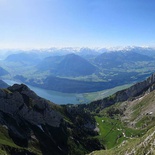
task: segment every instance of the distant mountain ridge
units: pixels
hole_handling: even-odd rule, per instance
[[[70,55],[66,55],[64,59],[59,63],[57,70],[57,74],[63,76],[84,76],[94,74],[97,69],[97,68],[86,60],[81,57],[74,54],[68,54]]]
[[[5,61],[10,62],[19,62],[25,64],[32,64],[39,63],[41,60],[38,54],[34,53],[16,53],[18,54],[13,54],[8,56],[5,60]]]
[[[5,81],[0,80],[0,88],[7,88],[9,85],[4,82]]]
[[[77,55],[73,54],[69,54],[65,56],[61,56],[49,57],[47,58],[42,62],[38,65],[38,68],[42,70],[50,70],[52,74],[59,76],[74,76],[72,77],[80,76],[84,76],[92,74],[97,70],[97,68],[89,62],[83,58]]]
[[[1,76],[9,74],[10,73],[1,67],[0,68],[0,76]]]
[[[130,63],[134,62],[132,63],[139,61],[150,61],[154,60],[154,58],[141,54],[135,52],[129,51],[121,51],[117,52],[106,52],[96,57],[95,60],[94,60],[97,65],[104,67],[108,67],[108,68],[112,67],[116,67],[120,65],[122,65],[126,63]]]
[[[80,48],[82,49],[66,48],[58,49],[56,48],[37,50],[28,51],[24,53],[18,53],[8,56],[6,60],[2,62],[4,67],[8,69],[10,77],[16,79],[19,77],[23,76],[23,78],[18,78],[21,82],[25,82],[32,83],[36,84],[42,88],[48,87],[49,90],[53,90],[51,83],[53,82],[51,80],[54,76],[57,81],[61,82],[61,87],[65,86],[69,88],[79,85],[78,88],[76,86],[73,91],[67,89],[67,92],[86,92],[83,90],[88,90],[87,92],[91,92],[93,91],[88,83],[92,82],[93,87],[95,88],[94,91],[99,91],[102,89],[95,89],[97,88],[102,88],[97,86],[101,81],[103,84],[103,90],[121,85],[127,84],[131,84],[140,80],[143,80],[154,72],[154,67],[155,59],[153,55],[155,51],[154,49],[142,48],[135,47],[133,48],[129,48],[118,50],[112,49],[111,51],[106,49],[98,49]],[[71,87],[65,85],[68,80],[73,84]],[[81,82],[81,90],[79,90],[80,86],[79,81]],[[96,82],[96,86],[94,86],[94,82]],[[150,56],[149,51],[152,51]],[[61,90],[57,89],[59,91],[63,91]],[[142,51],[142,53],[139,52]]]

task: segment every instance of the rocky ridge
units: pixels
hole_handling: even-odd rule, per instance
[[[122,101],[137,99],[135,98],[143,95],[146,93],[148,93],[154,90],[155,90],[155,73],[153,74],[145,80],[141,82],[139,82],[135,84],[129,88],[125,89],[126,90],[119,91],[109,97],[103,98],[105,99],[95,101],[86,106],[86,107],[91,110],[89,111],[93,111],[95,110],[99,111],[105,108],[118,102],[124,102]]]
[[[30,139],[31,141],[32,137],[35,137],[39,141],[41,149],[43,150],[47,150],[48,151],[44,153],[48,155],[49,148],[49,144],[48,140],[52,144],[50,149],[57,150],[56,152],[61,152],[62,149],[60,149],[61,145],[61,143],[59,147],[56,145],[57,141],[56,139],[52,139],[50,128],[52,129],[57,128],[58,133],[61,134],[61,127],[63,123],[62,120],[62,116],[56,111],[51,108],[47,101],[39,97],[26,86],[22,84],[23,85],[18,85],[16,84],[12,87],[8,87],[8,89],[1,89],[0,92],[0,123],[3,125],[7,126],[10,137],[11,137],[16,145],[23,147],[28,147]],[[41,136],[42,133],[45,136]],[[46,130],[46,134],[44,134],[45,132]]]
[[[17,154],[20,152],[24,154],[37,155],[43,154],[44,155],[51,155],[51,153],[55,155],[79,154],[84,154],[92,151],[97,149],[101,149],[102,147],[98,140],[93,138],[97,133],[93,131],[95,127],[95,123],[94,118],[87,113],[77,107],[63,106],[59,106],[44,99],[39,97],[24,84],[20,85],[16,84],[6,89],[0,89],[0,127],[5,127],[6,130],[5,133],[8,133],[8,139],[12,139],[11,146],[6,144],[1,148],[8,154]],[[1,140],[0,145],[1,147]]]

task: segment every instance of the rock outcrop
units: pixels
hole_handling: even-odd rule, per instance
[[[23,84],[20,85],[16,84],[6,89],[0,89],[0,127],[3,126],[7,129],[9,136],[13,141],[14,143],[13,145],[19,146],[15,149],[12,148],[12,144],[10,149],[6,149],[8,154],[11,154],[12,149],[15,154],[18,154],[22,150],[18,151],[20,146],[23,150],[23,154],[38,154],[49,155],[53,154],[56,155],[79,154],[83,154],[88,153],[94,150],[102,148],[102,147],[98,140],[90,137],[94,137],[96,133],[93,131],[95,127],[95,123],[94,118],[89,115],[89,113],[84,112],[83,109],[75,108],[72,106],[59,106],[44,99],[38,96],[25,85]],[[79,149],[84,148],[81,150]],[[1,147],[1,141],[0,144]],[[89,146],[92,145],[92,147]]]
[[[101,100],[95,101],[89,104],[87,107],[92,111],[96,110],[99,111],[106,107],[110,106],[118,102],[123,102],[123,101],[135,99],[137,97],[146,93],[148,93],[154,90],[155,90],[155,73],[153,74],[145,80],[141,82],[135,84],[129,88],[121,91],[119,91],[109,97],[105,98]]]
[[[117,99],[117,101],[124,101],[130,98],[135,97],[144,93],[147,92],[153,91],[155,87],[155,73],[150,76],[150,77],[145,80],[141,82],[137,83],[124,91],[123,91],[116,93]]]
[[[55,154],[66,154],[67,150],[67,140],[64,135],[65,128],[66,128],[64,124],[62,115],[58,112],[52,108],[52,105],[48,103],[49,102],[39,97],[32,91],[26,86],[22,84],[20,85],[15,84],[14,86],[10,87],[7,89],[0,90],[0,123],[3,125],[7,126],[9,133],[10,136],[13,140],[16,145],[23,147],[28,147],[30,139],[31,140],[33,136],[37,139],[40,146],[40,148],[43,154],[50,154],[51,151]],[[57,135],[61,136],[62,140],[60,140],[57,136]]]

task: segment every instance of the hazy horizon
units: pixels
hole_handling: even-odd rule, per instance
[[[1,51],[23,51],[23,52],[36,50],[39,51],[44,51],[48,50],[46,51],[63,50],[71,50],[73,49],[75,51],[80,51],[82,49],[88,49],[97,51],[102,50],[113,51],[128,50],[134,49],[136,48],[151,49],[155,49],[155,46],[119,46],[103,47],[73,47],[69,46],[71,47],[51,47],[37,48],[33,47],[35,48],[0,48]]]

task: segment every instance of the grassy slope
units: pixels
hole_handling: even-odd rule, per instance
[[[113,119],[106,117],[99,117],[97,116],[95,117],[98,124],[99,131],[99,135],[98,137],[105,147],[108,149],[112,148],[118,145],[124,141],[125,140],[127,140],[133,137],[137,137],[137,136],[141,135],[141,130],[134,129],[126,127],[121,121]]]
[[[96,116],[95,118],[98,124],[99,131],[99,135],[98,137],[106,148],[107,150],[94,152],[90,155],[98,155],[102,154],[111,155],[116,154],[123,155],[127,153],[133,153],[133,155],[151,154],[155,154],[155,140],[154,142],[155,135],[155,131],[154,133],[155,127],[155,110],[154,106],[155,102],[155,91],[152,92],[132,101],[127,101],[122,103],[118,103],[114,105],[103,110],[100,114],[100,116]],[[109,116],[108,113],[109,111],[113,112],[117,109],[124,109],[124,110],[122,115],[118,114],[113,114],[115,115]]]
[[[151,155],[155,155],[155,144],[154,146],[155,142],[154,143],[155,135],[155,127],[154,127],[148,131],[145,135],[140,138],[136,138],[130,139],[126,141],[120,145],[111,149],[107,150],[99,151],[95,151],[90,154],[91,155],[117,155],[115,154],[123,155],[127,154],[140,155],[147,155],[145,154]]]

